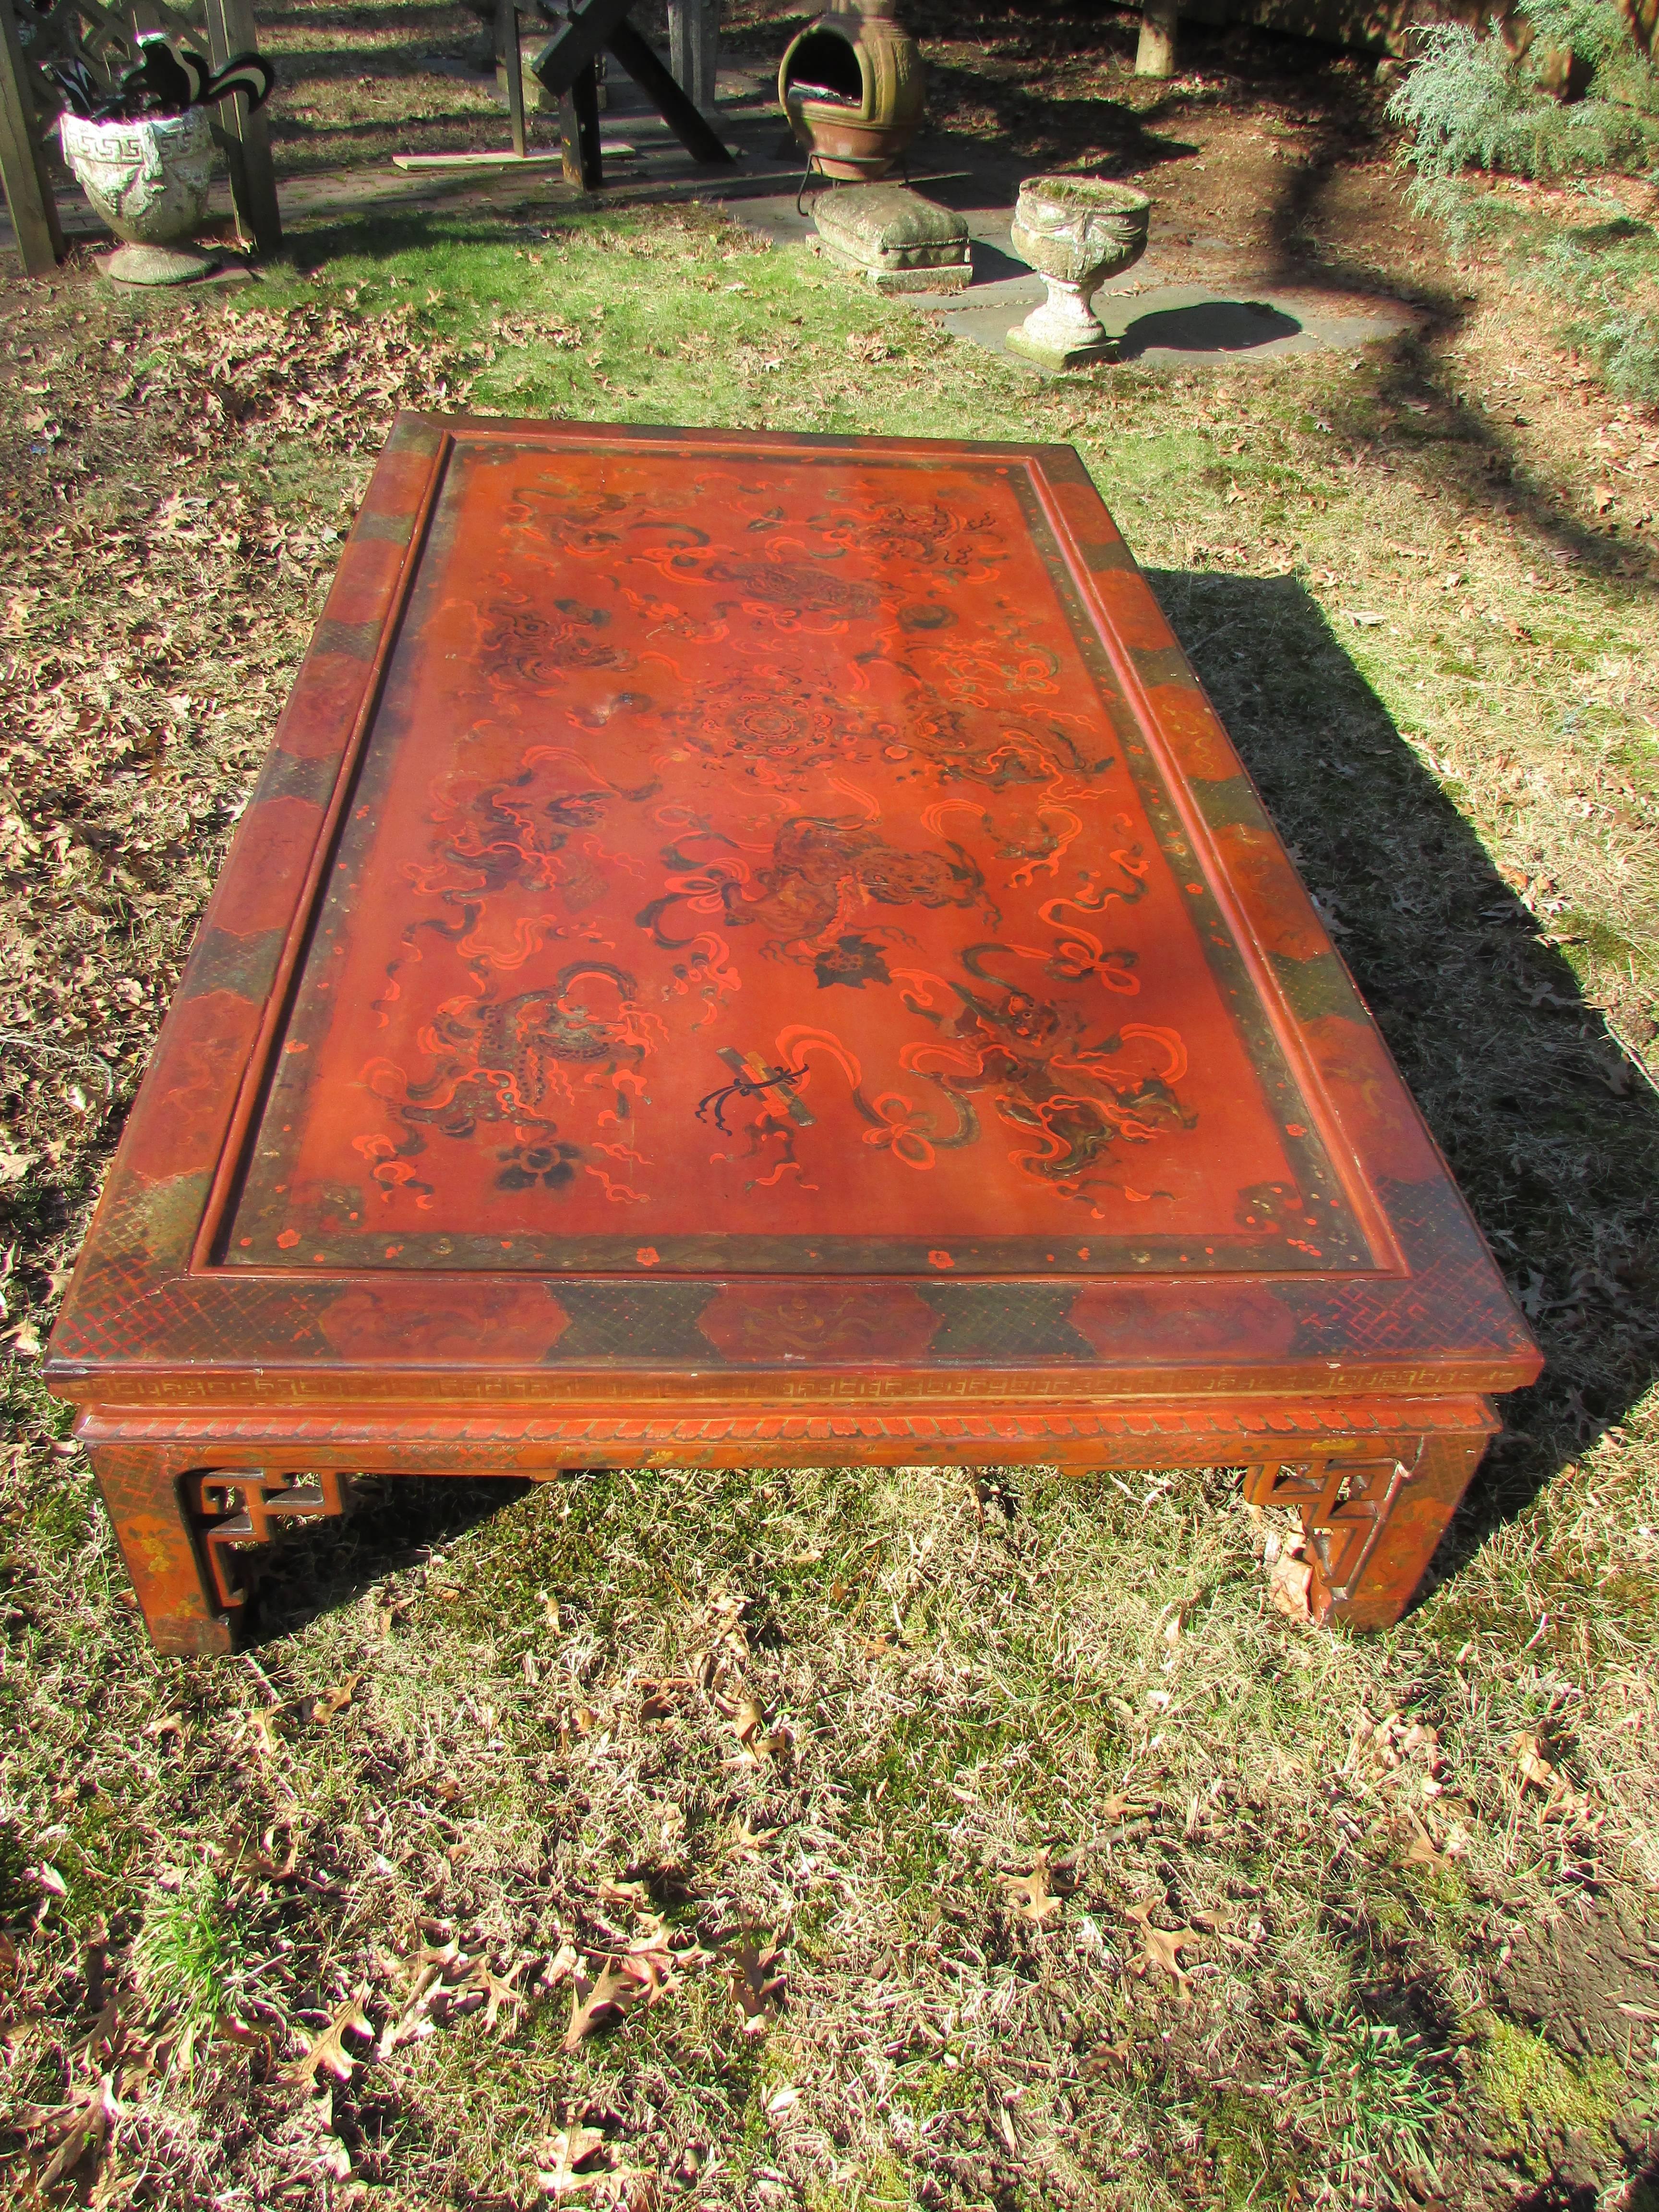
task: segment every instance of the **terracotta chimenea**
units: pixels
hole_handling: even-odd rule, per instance
[[[892,0],[841,0],[791,43],[780,66],[779,96],[797,140],[808,155],[810,165],[833,179],[869,181],[881,178],[891,169],[921,128],[924,105],[923,67],[915,41],[896,22]]]

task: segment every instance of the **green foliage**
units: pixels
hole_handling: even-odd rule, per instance
[[[1651,229],[1614,204],[1609,220],[1572,228],[1526,216],[1470,185],[1469,173],[1502,171],[1542,179],[1577,179],[1587,192],[1595,175],[1659,170],[1659,71],[1637,48],[1616,0],[1522,0],[1522,15],[1533,36],[1525,55],[1510,54],[1501,40],[1460,24],[1431,25],[1423,33],[1420,55],[1389,104],[1389,118],[1408,132],[1401,157],[1413,171],[1413,202],[1443,222],[1461,250],[1480,240],[1507,243],[1520,281],[1557,309],[1559,336],[1589,358],[1608,390],[1644,404],[1659,402],[1659,246]],[[1553,97],[1540,70],[1571,54],[1592,72],[1588,96],[1570,102]]]
[[[1304,2033],[1304,2088],[1315,2109],[1312,2124],[1328,2146],[1341,2186],[1346,2191],[1362,2179],[1432,2169],[1431,2149],[1445,2091],[1419,2038],[1348,2008],[1321,2020]]]
[[[156,1888],[152,1893],[131,1955],[139,1985],[160,2024],[179,2033],[178,2061],[188,2068],[196,2044],[210,2033],[217,2019],[235,2002],[246,1959],[241,1938],[221,1879],[212,1869],[203,1865],[184,1877],[176,1888]]]
[[[1608,390],[1646,405],[1659,404],[1659,239],[1650,227],[1627,217],[1620,211],[1611,220],[1552,234],[1536,260],[1537,288],[1570,308],[1563,335],[1589,356]]]
[[[1614,0],[1522,0],[1520,14],[1533,30],[1535,51],[1571,52],[1592,67],[1599,77],[1622,69],[1636,55],[1627,19]]]
[[[1510,54],[1501,40],[1462,24],[1431,24],[1422,32],[1420,54],[1389,103],[1389,118],[1410,133],[1402,156],[1416,172],[1419,200],[1443,215],[1446,198],[1434,189],[1470,170],[1503,171],[1543,179],[1611,171],[1640,172],[1659,161],[1659,74],[1638,50],[1615,0],[1522,0],[1522,14],[1534,35],[1525,55]],[[1571,101],[1554,97],[1541,80],[1540,65],[1569,54],[1590,69],[1593,81],[1588,96]]]
[[[1617,2110],[1622,2072],[1616,2061],[1592,2059],[1577,2064],[1555,2050],[1542,2036],[1510,2021],[1493,2017],[1485,2028],[1478,2075],[1479,2089],[1488,2126],[1504,2151],[1546,2164],[1552,2138],[1575,2131],[1601,2142],[1608,2141],[1610,2119]]]

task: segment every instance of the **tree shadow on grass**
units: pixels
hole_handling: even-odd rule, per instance
[[[1317,605],[1294,578],[1263,579],[1209,572],[1153,572],[1149,580],[1253,775],[1304,880],[1331,919],[1340,948],[1544,1349],[1548,1364],[1538,1384],[1504,1402],[1508,1428],[1471,1492],[1455,1542],[1467,1547],[1520,1509],[1591,1437],[1620,1421],[1659,1375],[1659,1243],[1651,1194],[1659,1183],[1659,1100],[1579,988],[1576,977],[1342,649]]]

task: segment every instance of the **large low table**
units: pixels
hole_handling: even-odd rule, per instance
[[[72,1401],[147,1621],[163,1651],[225,1650],[246,1609],[246,1553],[282,1521],[340,1511],[352,1473],[544,1476],[578,1466],[1056,1463],[1067,1469],[1239,1466],[1252,1500],[1298,1509],[1314,1565],[1314,1610],[1368,1628],[1401,1614],[1495,1425],[1487,1395],[1532,1380],[1539,1354],[1227,738],[1076,455],[1066,447],[813,438],[410,416],[395,425],[130,1121],[49,1352],[51,1386]]]

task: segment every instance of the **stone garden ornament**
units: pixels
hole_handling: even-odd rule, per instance
[[[106,273],[120,283],[169,285],[200,276],[213,266],[214,257],[191,244],[207,216],[214,148],[209,107],[231,93],[241,93],[255,108],[268,96],[272,80],[270,64],[257,54],[239,55],[216,72],[200,53],[159,34],[138,40],[139,59],[111,91],[100,88],[82,64],[55,70],[64,105],[58,128],[64,155],[94,209],[124,244],[101,264]]]
[[[1146,250],[1151,202],[1146,194],[1127,185],[1085,178],[1050,175],[1027,179],[1020,187],[1012,232],[1012,249],[1045,280],[1048,298],[1006,337],[1010,350],[1052,371],[1070,369],[1118,358],[1118,346],[1093,313],[1092,298],[1103,281],[1135,264]]]

